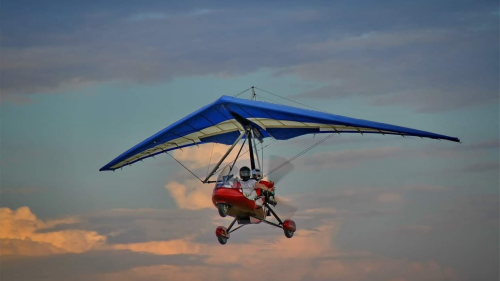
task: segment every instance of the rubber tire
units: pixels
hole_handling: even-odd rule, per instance
[[[219,236],[217,237],[219,242],[221,245],[225,245],[227,242],[228,238],[224,236]]]
[[[226,217],[227,215],[227,214],[229,207],[227,204],[222,203],[218,203],[217,205],[219,214],[222,217]]]
[[[284,229],[284,233],[287,238],[292,238],[294,234],[294,232],[289,230]]]

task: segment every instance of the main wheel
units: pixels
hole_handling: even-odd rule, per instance
[[[284,229],[284,233],[287,238],[292,238],[294,234],[294,232],[289,230]]]
[[[224,245],[225,243],[226,245],[228,238],[229,240],[230,235],[228,232],[226,227],[222,226],[218,226],[215,232],[215,233],[220,244]]]
[[[223,236],[219,236],[217,237],[220,244],[224,245],[226,244],[228,239],[226,238],[228,237]]]
[[[221,217],[225,217],[227,216],[228,208],[229,210],[229,205],[228,205],[224,203],[218,203],[217,205],[219,214]]]
[[[292,238],[296,229],[296,225],[294,221],[288,219],[284,221],[283,226],[284,233],[287,238]]]

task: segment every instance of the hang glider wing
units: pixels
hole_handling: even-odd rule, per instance
[[[380,134],[422,137],[460,142],[458,138],[398,126],[341,116],[322,112],[258,101],[242,99],[227,96],[223,96],[217,100],[171,125],[133,147],[104,166],[100,170],[114,170],[164,152],[198,144],[211,143],[232,144],[240,135],[240,131],[244,130],[241,124],[241,117],[245,118],[252,124],[258,126],[264,137],[272,137],[278,140],[285,140],[307,134],[330,133],[345,133]]]

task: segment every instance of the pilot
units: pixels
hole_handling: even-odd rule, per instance
[[[245,166],[240,169],[239,175],[240,174],[241,181],[240,182],[242,191],[244,196],[251,200],[255,200],[258,206],[263,206],[263,199],[261,198],[257,200],[256,201],[257,196],[256,190],[258,189],[267,190],[271,190],[266,186],[258,182],[255,177],[251,178],[251,169]],[[257,216],[264,218],[264,211],[261,207],[260,209],[256,209]],[[260,170],[259,173],[260,176]]]

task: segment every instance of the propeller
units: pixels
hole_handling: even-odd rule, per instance
[[[269,160],[269,167],[268,171],[266,175],[270,173],[272,174],[272,179],[275,183],[278,182],[291,172],[293,171],[295,167],[289,162],[287,162],[288,160],[282,157],[274,155],[270,155]]]
[[[269,167],[268,172],[265,176],[268,180],[272,180],[276,185],[278,190],[280,187],[278,183],[296,168],[286,159],[282,157],[274,155],[270,155],[269,160]],[[292,204],[291,204],[290,200],[279,196],[275,196],[275,199],[278,203],[274,209],[276,212],[283,220],[292,218],[298,208]],[[268,176],[269,172],[271,174]]]

